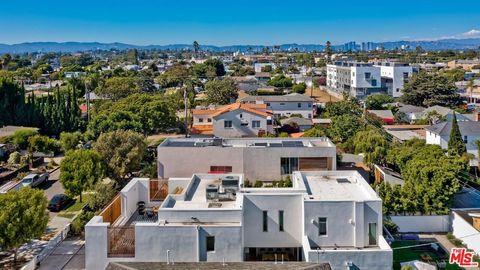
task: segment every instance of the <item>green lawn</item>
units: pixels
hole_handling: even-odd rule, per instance
[[[429,255],[434,261],[439,261],[439,259],[435,253],[431,252],[421,252],[415,251],[410,248],[406,248],[402,249],[394,249],[393,252],[394,270],[401,270],[400,263],[415,260],[421,260],[421,254]],[[391,247],[393,248],[409,246],[427,243],[429,242],[421,241],[404,240],[402,241],[396,241],[392,243]],[[448,264],[448,259],[446,259],[447,263],[446,269],[451,270],[461,270],[462,268],[455,264],[454,265]]]
[[[68,207],[61,211],[58,215],[60,217],[69,218],[73,218],[86,204],[86,202],[90,195],[91,196],[93,195],[89,193],[87,193],[82,195],[82,202],[80,202],[78,196],[75,200],[74,203],[70,204]]]

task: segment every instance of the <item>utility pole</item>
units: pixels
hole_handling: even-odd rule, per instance
[[[84,82],[85,86],[86,99],[87,113],[87,122],[91,121],[90,120],[90,93],[88,89],[86,80],[86,78]]]
[[[184,83],[184,104],[185,122],[185,137],[188,138],[188,128],[189,130],[188,123],[188,109],[187,104],[188,106],[187,92],[187,88]]]

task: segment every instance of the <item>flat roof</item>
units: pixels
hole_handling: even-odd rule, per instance
[[[110,262],[106,269],[109,270],[149,270],[153,269],[162,270],[182,270],[186,269],[209,270],[217,269],[240,270],[265,270],[269,269],[288,270],[294,270],[298,269],[307,270],[331,270],[331,266],[327,263],[297,262],[273,263],[275,262],[226,262],[225,265],[221,262],[175,262],[175,264],[168,264],[165,262]]]
[[[354,201],[377,200],[381,200],[378,196],[358,172],[354,171],[327,171],[323,172],[295,172],[294,176],[305,186],[307,192],[306,196],[308,200],[335,201]]]
[[[224,199],[214,200],[207,200],[207,188],[212,187],[219,189],[225,188],[222,184],[222,180],[226,177],[233,177],[232,179],[238,180],[237,193],[240,188],[240,183],[242,176],[241,174],[217,174],[219,175],[212,174],[208,175],[194,175],[187,190],[183,191],[185,192],[184,196],[178,196],[172,197],[175,199],[174,203],[168,203],[161,208],[164,209],[227,209],[240,208],[237,203],[240,197],[235,194],[225,194]]]
[[[161,147],[205,147],[209,146],[222,147],[336,147],[327,137],[316,137],[314,138],[222,138],[168,138],[158,146]]]

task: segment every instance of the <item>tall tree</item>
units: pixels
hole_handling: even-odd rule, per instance
[[[14,261],[17,262],[17,249],[23,244],[27,243],[36,238],[39,238],[44,232],[47,227],[49,216],[46,210],[47,202],[46,198],[41,190],[33,189],[27,187],[19,190],[9,192],[0,196],[0,248],[3,250],[13,250],[14,254]]]
[[[194,41],[193,44],[193,48],[195,56],[196,58],[200,49],[200,46],[198,42],[196,41]]]
[[[327,62],[330,62],[332,53],[331,42],[329,41],[327,41],[325,47],[325,53],[327,57]]]
[[[123,181],[125,177],[131,174],[131,173],[140,169],[140,163],[146,152],[146,144],[144,138],[141,134],[131,131],[118,130],[113,132],[104,133],[100,136],[94,145],[94,149],[99,152],[103,160],[107,164],[108,170],[108,174],[114,179],[118,181]]]
[[[205,90],[207,98],[207,102],[210,104],[216,104],[220,105],[229,104],[231,101],[231,99],[236,99],[238,96],[238,88],[236,84],[233,80],[229,78],[223,79],[215,79],[210,81],[205,84]]]
[[[405,85],[403,91],[403,96],[401,97],[401,101],[411,105],[422,106],[431,106],[438,105],[450,107],[454,107],[458,105],[462,102],[460,96],[456,91],[456,88],[453,82],[446,77],[442,75],[435,73],[420,72],[420,73],[413,76]]]
[[[455,155],[460,156],[466,153],[466,147],[461,134],[460,131],[457,120],[455,112],[453,114],[453,118],[451,124],[451,130],[449,139],[448,144],[448,151],[449,155]]]
[[[74,196],[79,196],[81,203],[82,199],[82,192],[89,188],[93,188],[98,181],[101,180],[104,175],[105,169],[102,159],[99,153],[93,150],[78,149],[80,150],[74,150],[67,152],[67,153],[61,163],[60,181],[68,194]]]

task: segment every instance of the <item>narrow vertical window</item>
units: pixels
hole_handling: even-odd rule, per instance
[[[268,211],[263,211],[263,232],[267,232],[268,230]]]
[[[377,245],[377,223],[369,223],[368,237],[369,241],[369,245]]]
[[[284,212],[283,210],[279,210],[279,231],[283,232],[284,230]]]
[[[207,236],[206,239],[206,247],[207,251],[215,251],[215,237],[213,236]]]
[[[319,217],[318,222],[319,234],[320,236],[324,236],[327,235],[327,218],[325,217]]]

